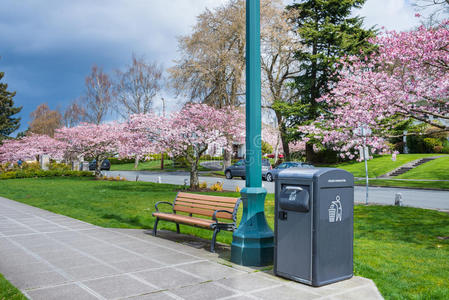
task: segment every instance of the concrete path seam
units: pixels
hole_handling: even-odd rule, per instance
[[[0,237],[4,238],[13,243],[14,242],[9,240],[11,239],[8,239],[6,235],[5,235],[0,232]],[[27,293],[26,291],[21,291],[24,295],[26,297],[29,299],[31,299],[31,298]]]
[[[344,291],[336,293],[330,296],[323,296],[317,299],[318,300],[322,300],[332,298],[336,296],[343,295],[350,292],[356,291],[363,288],[370,287],[371,289],[372,285],[370,284],[366,284],[353,288],[347,289]]]
[[[189,254],[158,244],[149,242],[129,235],[107,229],[108,228],[100,228],[100,230],[108,231],[134,239],[153,245],[167,249],[186,255],[191,256],[199,259],[194,261],[183,263],[177,265],[183,265],[192,264],[200,262],[207,262],[208,260],[203,259],[199,257]],[[68,248],[73,250],[102,264],[112,268],[117,271],[121,272],[120,270],[104,261],[100,260],[95,257],[90,255],[85,252],[72,247],[68,246],[64,243],[49,236],[48,237],[59,244],[63,245]],[[108,241],[99,239],[93,236],[87,235],[88,237],[104,243],[106,243],[114,247],[125,251],[145,259],[150,260],[154,262],[159,263],[157,260],[152,259],[133,251],[114,244]],[[135,273],[151,270],[154,270],[154,268],[148,268],[150,269],[141,270],[134,272],[120,273],[120,275],[128,275],[133,278],[154,288],[159,289],[160,288],[138,277],[134,276]],[[22,213],[41,219],[46,222],[51,223],[61,228],[70,229],[70,227],[65,226],[44,218],[40,216],[27,213],[21,212]],[[182,272],[195,277],[200,277],[181,269],[174,268]],[[168,295],[178,300],[179,297],[172,293],[167,291],[163,292],[171,295]],[[113,275],[95,278],[98,279],[112,277],[117,276],[117,274]],[[173,269],[174,265],[167,265],[158,269],[172,267]],[[82,231],[97,230],[99,228],[93,228],[91,229],[85,229]],[[36,232],[37,235],[40,232]],[[204,280],[204,278],[198,278]],[[16,209],[12,208],[13,209],[17,211]],[[92,224],[86,223],[90,225]]]
[[[90,293],[96,297],[100,299],[106,299],[89,288],[80,281],[73,280],[73,277],[66,273],[38,255],[32,252],[25,248],[23,250],[40,260],[48,264],[53,268],[61,275],[65,278],[71,279],[74,284],[76,284]],[[111,268],[120,273],[114,276],[122,275],[123,272],[118,268],[89,254],[81,250],[68,246],[64,243],[46,234],[42,234],[47,236],[50,239],[63,246],[81,254],[85,256]],[[155,285],[144,280],[132,274],[127,274],[132,278],[146,285],[156,289],[163,290]],[[65,228],[69,228],[36,215],[32,215],[28,213],[21,212],[21,213],[35,217],[54,224],[60,227]],[[11,219],[14,222],[18,224],[28,228],[33,231],[37,232],[32,228],[25,224],[19,222],[15,220]],[[113,245],[112,243],[95,238],[94,239]],[[172,294],[169,292],[163,292],[165,293]],[[16,244],[23,247],[18,243]],[[132,296],[138,296],[138,294]],[[175,300],[177,296],[173,294],[175,296]],[[114,277],[113,275],[109,277]],[[15,210],[17,209],[11,208]],[[9,219],[9,217],[5,217]],[[15,241],[12,242],[16,243]]]
[[[73,280],[73,277],[68,274],[61,269],[56,266],[48,261],[37,254],[29,250],[25,247],[19,243],[13,240],[6,237],[8,240],[24,251],[29,255],[33,256],[34,257],[39,261],[50,266],[50,267],[63,277],[70,281],[70,283],[76,284],[77,285],[84,290],[98,299],[106,300],[107,299],[98,294],[82,283],[77,281]],[[34,229],[26,225],[8,217],[5,217],[8,219],[20,225],[30,229],[30,230],[35,231]],[[29,289],[32,290],[39,290],[39,288],[37,289]],[[66,284],[63,285],[67,285],[67,282]]]

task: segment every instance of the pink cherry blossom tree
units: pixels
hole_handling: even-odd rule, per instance
[[[281,140],[280,132],[277,127],[267,126],[263,126],[262,133],[262,139],[273,147],[275,156],[275,164],[278,162],[279,154],[283,152],[283,146]],[[292,141],[288,143],[289,147],[290,154],[295,154],[295,158],[298,158],[296,154],[299,152],[301,156],[305,154],[306,148],[306,141]]]
[[[0,162],[4,163],[9,162],[14,162],[19,160],[32,160],[37,159],[41,155],[48,155],[54,159],[63,159],[67,145],[65,142],[59,141],[46,135],[33,134],[19,139],[5,140],[0,147]]]
[[[289,146],[291,153],[300,152],[300,153],[305,155],[306,147],[306,142],[304,141],[294,141],[289,143]]]
[[[96,162],[96,168],[95,173],[98,178],[101,174],[100,166],[105,159],[118,153],[123,139],[124,125],[119,123],[112,123],[96,125],[94,124],[84,123],[76,127],[66,128],[66,127],[56,130],[55,137],[58,140],[67,144],[66,155],[72,157],[82,156],[95,158]]]
[[[230,147],[228,137],[239,132],[238,122],[233,116],[229,109],[217,109],[205,104],[187,104],[181,111],[173,113],[161,133],[161,146],[169,152],[176,156],[184,156],[190,165],[190,188],[194,190],[199,189],[198,171],[200,156],[205,153],[209,146],[214,144],[220,147]]]
[[[226,140],[225,151],[223,151],[223,170],[230,166],[232,161],[232,148],[234,143],[241,144],[245,142],[246,130],[245,120],[245,116],[243,112],[239,109],[230,105],[219,110],[221,117],[221,119],[216,121],[221,123],[220,128],[221,133],[225,136]]]
[[[244,116],[240,111],[232,107],[217,109],[204,104],[188,104],[180,111],[172,114],[167,118],[151,114],[133,114],[128,122],[124,124],[119,156],[126,157],[144,156],[151,153],[167,152],[173,155],[185,157],[190,167],[190,183],[192,189],[197,189],[199,185],[198,178],[198,170],[200,157],[212,146],[231,150],[233,142],[244,142]]]
[[[279,153],[283,151],[283,148],[281,139],[281,135],[278,127],[266,124],[262,124],[262,140],[266,143],[267,143],[273,148],[275,164],[277,164],[279,157]]]
[[[299,128],[300,132],[307,133],[308,137],[324,144],[331,145],[333,149],[339,151],[342,157],[353,158],[357,156],[357,148],[363,144],[363,139],[358,132],[357,128],[364,126],[371,129],[372,134],[366,138],[367,145],[375,152],[389,152],[387,141],[388,138],[393,136],[392,131],[396,125],[407,120],[413,120],[426,123],[437,129],[430,133],[449,131],[449,107],[449,32],[447,28],[449,21],[445,21],[437,27],[429,28],[422,26],[415,30],[407,32],[388,32],[371,41],[378,46],[378,52],[366,57],[349,57],[342,63],[343,67],[339,74],[340,80],[329,94],[324,96],[320,101],[326,101],[332,108],[329,116],[322,116],[313,126],[303,126]]]
[[[161,142],[163,134],[167,131],[168,121],[166,118],[158,116],[152,113],[148,113],[144,114],[139,114],[131,115],[128,121],[123,124],[123,132],[122,132],[120,145],[118,153],[120,157],[135,158],[144,157],[149,154],[158,153],[164,150]]]

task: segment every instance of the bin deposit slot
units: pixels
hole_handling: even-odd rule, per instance
[[[281,191],[279,204],[281,209],[286,210],[301,212],[308,212],[310,207],[310,196],[308,191],[308,187],[292,186],[288,185],[284,185]]]

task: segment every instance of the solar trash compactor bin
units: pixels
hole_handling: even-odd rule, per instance
[[[353,277],[353,216],[354,194],[354,179],[352,174],[343,170],[327,168],[306,169],[302,168],[291,168],[280,172],[276,178],[275,193],[275,238],[274,271],[276,275],[313,286],[321,286]]]

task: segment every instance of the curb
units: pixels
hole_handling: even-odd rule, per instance
[[[440,191],[449,191],[449,189],[430,188],[422,187],[424,188],[416,187],[406,187],[396,186],[378,185],[369,185],[370,189],[372,187],[391,188],[402,189],[419,190],[423,190]],[[356,186],[360,186],[364,187],[367,185],[363,184],[353,184]]]

